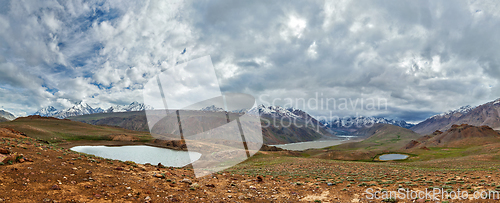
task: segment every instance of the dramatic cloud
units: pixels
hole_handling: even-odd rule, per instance
[[[80,100],[102,107],[142,100],[143,85],[157,74],[185,61],[211,55],[223,92],[242,92],[254,95],[260,103],[274,103],[278,105],[294,105],[318,116],[334,114],[338,116],[356,115],[383,116],[418,121],[435,114],[469,104],[477,105],[500,97],[499,79],[500,75],[500,39],[500,9],[495,1],[458,1],[451,4],[445,1],[220,1],[76,1],[69,2],[47,1],[39,2],[4,1],[0,12],[0,103],[3,108],[18,115],[29,114],[44,106],[67,107]],[[342,98],[355,102],[385,101],[387,108],[371,109],[358,104],[356,108],[338,109],[326,108],[326,104],[303,105],[303,101],[317,98],[335,99],[338,105]]]

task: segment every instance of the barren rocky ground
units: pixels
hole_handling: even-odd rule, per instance
[[[395,191],[400,188],[415,191],[422,191],[440,188],[451,191],[467,191],[470,195],[468,200],[437,197],[442,201],[457,202],[469,201],[476,202],[480,201],[487,202],[495,201],[500,197],[489,197],[485,200],[474,200],[472,194],[477,191],[482,192],[498,191],[500,187],[499,163],[493,162],[481,165],[477,164],[468,165],[466,160],[462,160],[456,168],[451,161],[418,163],[390,162],[383,163],[338,161],[301,157],[297,152],[260,152],[252,158],[224,171],[200,178],[195,178],[193,172],[189,167],[177,168],[139,164],[101,158],[76,152],[19,135],[0,138],[0,151],[6,158],[0,168],[0,201],[9,202],[301,202],[392,202],[424,202],[432,199],[392,199],[381,196],[370,196],[367,192],[368,188],[373,192]]]

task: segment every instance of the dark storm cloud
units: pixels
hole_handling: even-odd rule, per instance
[[[18,111],[31,113],[37,108],[51,104],[65,106],[82,99],[103,107],[129,100],[141,100],[141,86],[160,71],[172,68],[175,64],[208,55],[212,58],[223,91],[248,93],[258,98],[264,95],[267,100],[290,98],[312,98],[317,92],[329,98],[371,99],[386,99],[390,108],[385,111],[336,111],[340,115],[357,114],[371,116],[383,115],[389,117],[417,121],[431,115],[469,104],[476,105],[495,99],[500,95],[498,80],[500,76],[499,46],[500,12],[495,2],[483,1],[478,2],[458,1],[451,4],[446,1],[189,1],[99,2],[67,3],[49,2],[34,4],[14,1],[5,4],[10,8],[0,10],[0,43],[4,49],[0,50],[0,63],[5,67],[26,70],[25,78],[7,78],[0,87],[11,96],[0,99],[3,106],[9,106],[10,97],[20,98],[24,107],[17,107]],[[8,88],[21,88],[37,93],[38,97],[33,100],[31,94],[15,92]],[[327,114],[316,109],[304,109],[316,115]],[[33,77],[27,88],[18,82]]]

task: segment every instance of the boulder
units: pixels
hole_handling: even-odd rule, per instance
[[[0,148],[0,154],[10,154],[11,153],[10,150],[6,149]]]

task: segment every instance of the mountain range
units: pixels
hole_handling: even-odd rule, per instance
[[[341,119],[330,121],[322,120],[318,120],[304,111],[296,108],[287,108],[279,106],[267,106],[262,104],[248,110],[248,114],[255,115],[259,115],[264,118],[277,119],[285,118],[292,119],[298,119],[304,121],[309,121],[315,125],[319,125],[323,127],[328,129],[329,132],[334,134],[338,132],[345,133],[349,133],[354,132],[358,130],[363,127],[370,126],[374,124],[389,124],[409,129],[415,125],[411,124],[403,120],[398,120],[388,119],[381,117],[365,117],[361,116],[355,117],[346,117]],[[200,109],[203,111],[224,111],[224,109],[213,105]],[[240,110],[236,111],[232,111],[236,113],[240,113],[245,111],[245,109]]]
[[[363,127],[369,127],[375,124],[389,124],[409,129],[415,125],[411,124],[403,120],[398,120],[388,119],[381,117],[369,117],[359,116],[357,117],[346,117],[330,121],[322,120],[321,122],[326,126],[332,129],[343,130],[351,132],[355,131]]]
[[[136,102],[132,102],[131,104],[127,105],[119,105],[113,106],[109,108],[105,111],[106,113],[121,112],[141,111],[148,110],[153,110],[153,107],[146,105],[142,103]]]
[[[340,119],[328,121],[324,120],[319,121],[304,111],[294,108],[288,108],[277,106],[273,106],[259,105],[250,109],[244,109],[237,111],[233,111],[233,113],[241,113],[247,111],[248,114],[259,115],[266,121],[272,121],[277,119],[286,118],[289,122],[293,119],[297,119],[303,122],[307,122],[320,125],[322,129],[326,129],[331,134],[345,133],[349,134],[358,131],[361,127],[370,126],[376,123],[383,124],[389,124],[413,130],[417,133],[423,135],[428,135],[437,130],[441,131],[445,131],[449,129],[454,125],[468,124],[475,126],[488,126],[495,130],[500,130],[500,99],[475,107],[471,106],[464,106],[458,109],[433,116],[416,125],[408,123],[403,120],[396,120],[379,117],[348,117]],[[134,111],[152,110],[153,108],[138,102],[134,102],[128,105],[117,105],[104,110],[100,108],[94,108],[87,104],[82,102],[77,102],[74,107],[59,111],[51,106],[38,111],[33,115],[50,116],[60,118],[90,114],[103,113],[129,112]],[[204,111],[223,111],[225,109],[211,105],[200,110]],[[11,120],[15,118],[12,114],[3,111],[7,119]],[[2,111],[0,111],[0,116],[2,116]]]
[[[422,135],[427,135],[432,133],[437,130],[441,131],[445,131],[449,129],[454,125],[458,125],[465,124],[476,126],[488,126],[496,130],[500,130],[500,118],[499,114],[500,110],[500,99],[486,103],[476,107],[468,106],[464,106],[456,110],[451,111],[433,116],[418,124],[410,128],[412,130]]]
[[[62,119],[65,118],[75,116],[91,114],[99,113],[103,113],[124,112],[137,111],[152,110],[153,108],[144,104],[137,102],[133,102],[128,105],[118,105],[110,107],[105,110],[99,107],[95,108],[92,107],[88,104],[81,101],[74,104],[76,105],[66,109],[59,111],[55,107],[51,106],[46,107],[39,110],[32,115],[39,115],[45,117],[54,117]]]

